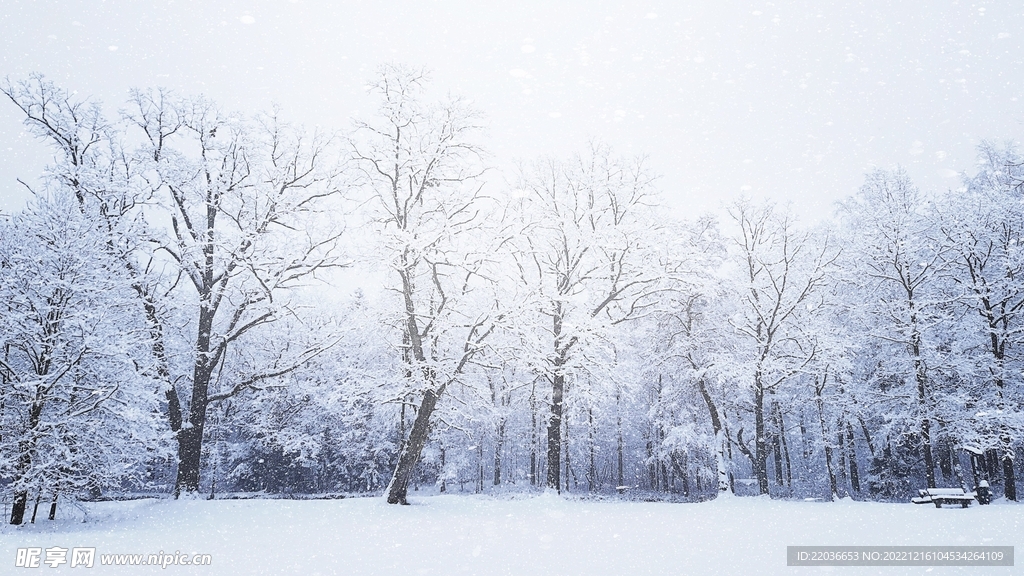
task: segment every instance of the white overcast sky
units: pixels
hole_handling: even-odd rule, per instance
[[[489,130],[483,141],[499,165],[544,154],[565,155],[598,138],[624,153],[648,153],[670,206],[683,217],[714,208],[742,193],[788,201],[810,219],[829,213],[833,202],[857,189],[868,169],[903,164],[922,188],[957,187],[956,171],[971,170],[978,141],[1020,138],[1024,124],[1024,2],[856,1],[751,2],[731,1],[612,2],[599,0],[359,2],[299,0],[168,2],[3,0],[0,4],[0,74],[18,79],[37,71],[69,89],[97,97],[115,111],[131,87],[162,86],[215,99],[223,108],[251,112],[277,104],[296,122],[346,129],[354,113],[371,111],[362,87],[379,63],[392,61],[431,68],[435,86],[467,97],[487,115]],[[0,210],[16,210],[26,199],[14,178],[33,179],[50,156],[23,132],[14,105],[0,101]]]

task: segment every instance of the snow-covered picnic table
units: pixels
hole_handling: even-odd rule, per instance
[[[962,508],[967,508],[971,501],[975,499],[973,493],[967,493],[961,488],[929,488],[919,490],[919,497],[912,498],[912,502],[916,504],[934,503],[937,508],[940,508],[943,503],[951,504],[952,503],[960,504]]]

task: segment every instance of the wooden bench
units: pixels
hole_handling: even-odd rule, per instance
[[[963,508],[967,508],[974,499],[974,494],[966,493],[960,488],[931,488],[919,490],[919,497],[912,498],[912,502],[916,504],[934,503],[937,508],[941,508],[942,504],[959,504]]]

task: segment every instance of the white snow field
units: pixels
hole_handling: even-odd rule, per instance
[[[69,518],[16,527],[0,527],[0,574],[150,574],[255,575],[259,574],[432,575],[545,575],[830,574],[962,574],[1003,575],[1023,573],[1019,559],[1016,567],[787,567],[787,545],[1010,545],[1024,551],[1024,506],[1011,504],[937,509],[930,505],[847,502],[832,503],[779,501],[762,498],[737,498],[694,504],[577,500],[544,495],[535,497],[440,496],[412,498],[410,506],[390,506],[380,498],[306,501],[287,500],[139,501],[88,504],[88,522]],[[30,547],[46,548],[96,547],[93,568],[41,565],[37,568],[15,568],[17,549]],[[210,566],[154,566],[102,565],[101,557],[111,554],[211,554]]]

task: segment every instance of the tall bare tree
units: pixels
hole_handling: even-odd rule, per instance
[[[898,169],[893,171],[877,170],[867,175],[859,194],[842,206],[843,217],[855,234],[856,241],[848,249],[850,280],[859,284],[864,301],[860,307],[874,319],[870,329],[873,338],[895,346],[896,357],[885,361],[894,363],[892,370],[894,379],[910,384],[915,400],[911,419],[915,420],[916,442],[923,458],[928,487],[936,487],[933,451],[933,426],[936,414],[934,364],[941,357],[936,352],[936,333],[942,321],[945,296],[941,284],[947,271],[949,245],[943,238],[928,200],[910,180],[905,171]]]
[[[517,206],[523,221],[516,251],[521,282],[531,289],[540,322],[523,327],[534,332],[537,359],[533,361],[551,387],[550,408],[547,430],[547,487],[557,491],[562,489],[563,418],[567,377],[580,370],[586,348],[609,336],[610,327],[643,316],[657,300],[653,297],[665,287],[667,263],[655,247],[660,229],[654,218],[654,178],[642,158],[624,159],[615,156],[606,146],[594,145],[589,151],[566,161],[543,159],[522,171],[518,188],[520,195]]]
[[[11,479],[14,495],[9,522],[17,524],[24,522],[29,494],[36,493],[36,507],[44,494],[51,503],[51,520],[58,494],[71,495],[116,485],[136,474],[143,459],[164,454],[166,443],[153,419],[158,416],[151,358],[147,355],[146,324],[120,264],[105,248],[104,236],[91,219],[84,217],[67,187],[35,197],[29,207],[0,226],[0,305],[4,321],[0,329],[0,475]]]
[[[948,254],[955,283],[963,288],[962,301],[971,312],[970,319],[980,323],[980,329],[968,330],[980,334],[985,353],[979,361],[982,371],[979,378],[991,384],[973,394],[978,404],[987,408],[975,411],[973,419],[974,430],[968,431],[965,439],[986,448],[998,448],[1003,469],[1005,497],[1010,500],[1017,500],[1014,464],[1014,430],[1020,430],[1020,406],[1010,384],[1021,363],[1012,350],[1024,341],[1024,287],[1020,284],[1024,269],[1024,256],[1020,247],[1024,239],[1024,211],[1021,206],[1020,176],[1022,163],[1019,153],[1011,146],[1003,148],[986,143],[980,147],[979,172],[967,180],[964,189],[949,193],[943,205],[946,209],[942,219],[943,233],[951,248]]]
[[[471,140],[479,128],[477,114],[460,99],[449,98],[436,103],[425,102],[426,72],[397,65],[385,65],[370,90],[380,101],[376,120],[358,123],[352,150],[379,243],[377,255],[387,267],[392,279],[398,314],[393,319],[400,335],[406,370],[398,400],[416,411],[412,425],[402,440],[399,458],[387,490],[387,502],[406,504],[408,488],[414,469],[429,438],[432,415],[449,386],[463,375],[500,318],[485,290],[490,281],[485,271],[491,259],[487,228],[488,200],[481,194],[482,150]]]
[[[736,442],[740,451],[750,460],[761,494],[769,494],[768,465],[768,437],[770,433],[766,416],[766,400],[791,378],[805,368],[814,357],[815,347],[801,332],[801,318],[815,303],[817,293],[824,283],[827,269],[834,263],[837,254],[828,237],[816,239],[807,230],[798,230],[790,212],[778,210],[773,204],[754,205],[749,200],[741,200],[729,208],[729,214],[737,226],[735,262],[742,277],[738,285],[738,313],[731,322],[742,343],[738,348],[746,359],[739,364],[737,377],[748,380],[752,396],[751,409],[754,420],[753,451],[743,437],[743,428],[737,429]]]
[[[202,98],[181,99],[162,91],[135,91],[124,117],[144,137],[138,160],[146,162],[146,174],[156,194],[153,219],[166,219],[168,232],[154,235],[158,249],[190,287],[186,309],[192,314],[191,369],[182,379],[192,389],[183,404],[177,386],[169,389],[169,422],[178,442],[178,468],[174,494],[197,493],[207,411],[211,404],[276,381],[335,343],[327,334],[291,346],[282,345],[271,358],[248,355],[245,363],[231,357],[245,350],[247,338],[272,336],[271,324],[299,313],[290,303],[289,290],[311,280],[317,272],[342,264],[336,247],[343,228],[330,221],[331,200],[343,190],[332,137],[318,132],[311,134],[280,121],[276,114],[248,118],[222,113],[213,103]]]
[[[142,165],[125,146],[123,126],[107,119],[100,103],[61,88],[38,73],[20,81],[5,80],[0,89],[24,115],[23,123],[29,133],[46,143],[54,152],[54,158],[43,174],[42,183],[47,196],[57,199],[67,195],[75,201],[64,206],[76,210],[92,228],[92,239],[109,264],[117,268],[110,273],[129,277],[130,291],[141,301],[149,329],[149,343],[154,364],[154,375],[167,391],[170,381],[159,295],[156,286],[157,277],[141,263],[150,252],[145,244],[146,224],[142,208],[151,199],[154,192],[141,177]]]

